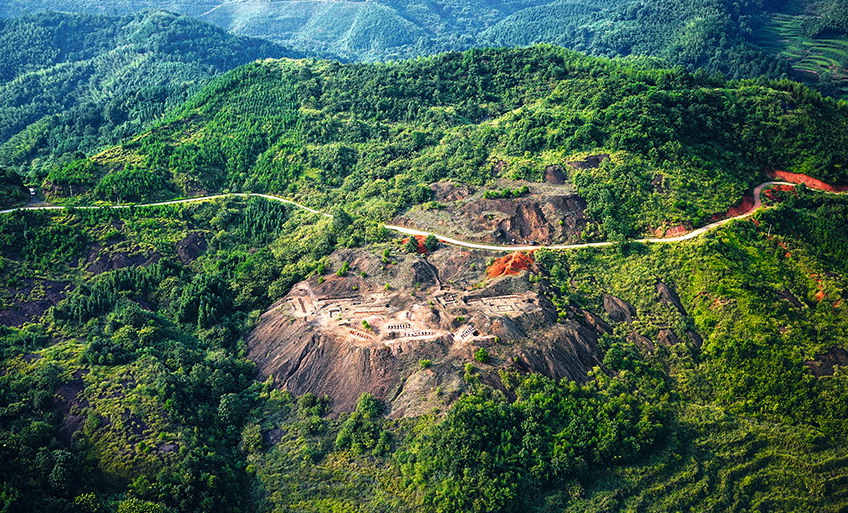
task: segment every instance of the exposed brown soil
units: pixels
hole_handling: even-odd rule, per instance
[[[547,244],[579,241],[584,230],[591,221],[585,214],[586,200],[575,194],[543,194],[539,193],[513,199],[488,199],[476,196],[474,198],[443,202],[441,209],[435,212],[411,212],[394,220],[393,224],[424,230],[432,230],[474,242],[519,243],[532,243]],[[449,198],[457,196],[444,191],[442,197]]]
[[[193,232],[176,244],[176,253],[184,265],[194,261],[208,249],[208,243],[205,235],[201,232]]]
[[[350,411],[361,393],[369,392],[389,405],[393,417],[417,415],[448,404],[469,387],[462,378],[465,363],[473,363],[481,380],[497,381],[497,370],[504,368],[540,372],[552,377],[586,381],[588,371],[602,363],[596,332],[573,321],[558,324],[556,311],[537,284],[531,284],[526,275],[498,277],[482,288],[473,288],[483,277],[482,259],[460,250],[442,249],[425,259],[411,255],[402,255],[397,265],[382,266],[379,256],[360,250],[339,251],[333,258],[350,263],[352,271],[348,277],[326,276],[321,284],[317,277],[297,284],[290,293],[265,313],[248,339],[248,357],[256,363],[261,377],[274,376],[276,385],[298,395],[308,392],[332,397],[332,412]],[[473,354],[477,347],[486,347],[493,358],[486,365],[475,361]],[[428,368],[419,364],[423,359],[433,362]]]
[[[772,201],[779,201],[779,198],[777,196],[776,191],[793,192],[795,191],[795,187],[790,185],[775,185],[763,192],[763,196]]]
[[[81,397],[84,388],[83,377],[86,371],[77,371],[73,376],[73,380],[61,385],[55,392],[53,403],[54,409],[58,411],[63,417],[62,424],[59,429],[58,434],[58,439],[66,444],[70,445],[74,433],[81,428],[85,420],[85,416],[80,414],[79,409],[88,407],[89,403]]]
[[[753,209],[755,205],[755,200],[753,195],[753,191],[746,191],[741,202],[735,206],[731,207],[723,214],[716,214],[711,217],[711,222],[738,216],[747,213]]]
[[[436,201],[445,202],[451,202],[463,200],[472,195],[474,193],[468,185],[449,182],[437,182],[430,185],[430,188],[433,193],[433,197]]]
[[[413,236],[415,240],[417,245],[416,249],[417,253],[425,255],[430,253],[425,244],[426,237],[422,235]],[[402,239],[402,244],[405,245],[409,242],[409,238]]]
[[[773,178],[792,183],[799,184],[803,184],[809,187],[829,192],[848,192],[848,186],[844,185],[837,185],[835,186],[801,173],[794,173],[778,170],[771,170],[769,173]]]
[[[497,259],[487,268],[486,272],[487,278],[495,278],[503,276],[517,275],[532,268],[534,262],[532,252],[525,253],[520,251]]]
[[[836,367],[844,367],[848,366],[848,351],[842,348],[832,348],[825,353],[818,356],[816,360],[811,360],[804,363],[816,377],[833,376]]]
[[[654,231],[654,235],[659,238],[665,237],[667,238],[671,237],[675,237],[683,235],[689,232],[689,230],[686,225],[680,224],[672,227],[664,226],[659,227]]]
[[[0,325],[11,326],[18,326],[36,319],[45,313],[50,307],[54,306],[65,297],[69,285],[68,283],[37,279],[23,279],[17,287],[0,287],[0,292],[7,307],[0,309]]]
[[[85,264],[86,271],[95,275],[123,268],[137,266],[145,266],[153,264],[161,259],[161,254],[152,250],[135,247],[126,243],[119,243],[116,245],[110,245],[105,247],[98,244],[91,247],[88,254]]]

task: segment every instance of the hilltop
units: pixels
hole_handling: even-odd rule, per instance
[[[253,63],[220,77],[154,129],[92,158],[52,170],[45,186],[65,196],[69,185],[88,192],[84,198],[123,201],[197,195],[224,190],[276,193],[322,209],[341,207],[381,223],[398,216],[427,229],[427,223],[444,223],[451,230],[488,237],[515,238],[551,237],[555,241],[637,236],[679,226],[697,227],[741,201],[746,190],[765,180],[769,169],[791,169],[836,184],[848,182],[848,172],[839,164],[848,158],[848,107],[790,81],[728,81],[708,74],[586,56],[551,46],[507,50],[475,50],[389,64],[340,64],[335,62],[278,60]],[[467,210],[487,202],[486,211],[505,209],[488,222],[485,212]],[[498,205],[499,199],[521,197],[522,207]],[[572,212],[553,215],[565,203]]]
[[[846,105],[789,80],[729,80],[700,71],[661,68],[652,60],[598,58],[542,44],[524,49],[476,50],[392,63],[350,64],[322,60],[264,59],[220,75],[147,129],[94,155],[45,166],[42,192],[60,207],[0,212],[0,509],[19,511],[199,512],[330,511],[398,512],[841,511],[848,507],[848,386],[848,198]],[[480,245],[450,246],[409,226],[464,240],[499,244],[497,254]],[[5,203],[24,201],[21,179],[4,171]],[[693,236],[648,244],[639,240],[677,234],[744,211]],[[580,244],[569,250],[538,247],[564,242]],[[140,203],[181,197],[195,199],[147,205]]]
[[[113,144],[150,126],[168,109],[179,105],[205,85],[214,76],[259,58],[295,57],[301,55],[276,44],[230,34],[221,29],[184,16],[152,11],[121,17],[47,12],[11,19],[0,19],[0,40],[6,50],[0,56],[0,165],[18,166],[37,175],[47,166]]]

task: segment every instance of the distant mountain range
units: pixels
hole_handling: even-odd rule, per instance
[[[848,44],[845,39],[848,4],[842,1],[782,0],[660,0],[649,2],[638,0],[383,0],[369,1],[283,0],[209,0],[203,1],[167,0],[116,1],[107,3],[91,0],[10,0],[0,10],[0,16],[12,16],[42,8],[76,12],[125,14],[146,9],[165,9],[199,18],[238,34],[264,38],[319,56],[334,55],[347,60],[380,60],[413,57],[447,51],[489,46],[521,46],[545,41],[599,56],[649,55],[664,59],[667,64],[701,68],[735,78],[762,75],[777,79],[784,74],[823,84],[825,92],[843,94]]]
[[[112,144],[145,128],[168,108],[179,104],[206,84],[211,77],[256,59],[303,56],[275,43],[233,35],[222,29],[188,17],[159,11],[151,11],[122,17],[45,12],[12,19],[0,19],[0,43],[4,49],[0,56],[0,164],[40,166],[44,158],[91,151],[103,145]]]

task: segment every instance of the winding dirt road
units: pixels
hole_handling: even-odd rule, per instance
[[[139,208],[211,201],[231,197],[258,197],[290,205],[320,216],[331,218],[331,215],[287,199],[272,195],[253,193],[230,193],[178,200],[132,205],[80,206],[73,207],[61,206],[26,206],[0,211],[0,215],[25,210],[60,210],[72,208],[80,210],[109,209],[124,209],[132,207]],[[554,245],[497,245],[473,243],[441,235],[437,233],[413,229],[400,226],[385,224],[386,229],[410,236],[427,236],[431,234],[446,243],[466,248],[500,252],[529,251],[540,249],[572,249],[613,246],[617,242],[602,242]],[[762,193],[766,188],[777,185],[795,186],[795,183],[780,181],[770,181],[759,184],[754,190],[754,206],[749,210],[742,214],[717,221],[682,235],[668,238],[646,238],[634,240],[641,243],[674,243],[690,240],[732,221],[749,217],[762,207]]]

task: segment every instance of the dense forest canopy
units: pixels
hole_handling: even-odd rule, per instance
[[[387,221],[407,207],[430,200],[427,184],[446,179],[482,186],[498,179],[541,181],[547,166],[562,165],[590,151],[612,155],[598,169],[574,170],[570,178],[589,205],[589,212],[602,222],[601,235],[630,237],[653,230],[661,224],[700,224],[738,202],[744,190],[762,181],[769,167],[803,172],[833,183],[848,183],[845,166],[848,131],[846,106],[796,83],[785,81],[728,81],[720,76],[654,68],[650,62],[606,60],[545,45],[513,50],[476,50],[390,64],[342,64],[324,61],[271,61],[249,64],[218,79],[174,113],[173,118],[128,143],[102,153],[84,164],[90,172],[82,185],[90,192],[78,201],[155,199],[223,190],[277,193],[322,209],[341,204],[373,220]],[[47,177],[46,187],[67,192],[81,161],[55,168]],[[132,173],[140,180],[111,180],[110,172]],[[667,183],[661,194],[649,184],[660,175]],[[163,188],[133,187],[147,180],[161,181]],[[110,179],[117,189],[97,184]]]
[[[258,58],[294,57],[299,55],[269,42],[231,35],[219,28],[186,17],[160,12],[129,15],[122,18],[91,15],[52,13],[48,12],[11,19],[0,19],[0,41],[6,50],[0,56],[0,164],[38,168],[79,153],[87,154],[128,137],[151,125],[169,108],[179,105],[216,75]]]

